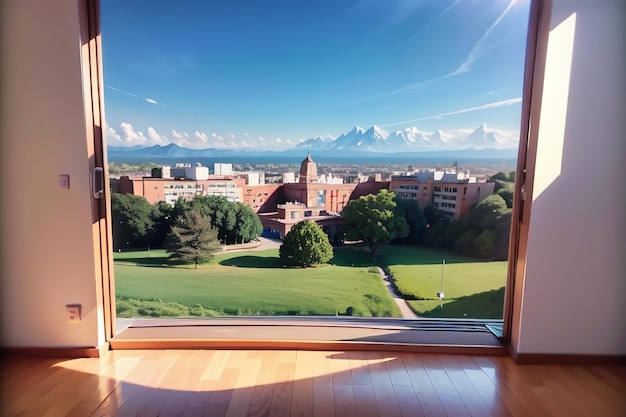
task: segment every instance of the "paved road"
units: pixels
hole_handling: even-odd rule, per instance
[[[400,297],[396,292],[394,288],[388,275],[385,274],[382,268],[378,267],[379,272],[382,280],[389,293],[399,307],[402,314],[403,318],[419,318],[411,309],[408,305],[405,300]]]

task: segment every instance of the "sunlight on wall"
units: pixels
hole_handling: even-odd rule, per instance
[[[572,60],[574,45],[576,22],[576,13],[575,12],[550,32],[545,69],[544,88],[541,106],[543,114],[549,115],[549,117],[542,117],[538,129],[539,137],[536,162],[537,171],[533,191],[533,200],[537,199],[541,194],[561,173],[562,158],[568,105]]]

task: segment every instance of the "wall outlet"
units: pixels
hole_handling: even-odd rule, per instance
[[[66,305],[66,311],[68,323],[79,323],[81,319],[81,305],[79,304],[73,304],[69,305]]]

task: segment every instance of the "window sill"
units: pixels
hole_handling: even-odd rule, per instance
[[[224,318],[172,319],[137,319],[111,340],[111,349],[295,349],[318,350],[391,350],[398,351],[506,355],[508,349],[488,328],[503,323],[497,320],[448,319],[429,320],[425,319],[413,320],[375,318],[261,317],[228,317]]]

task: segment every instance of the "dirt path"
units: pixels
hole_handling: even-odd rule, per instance
[[[402,314],[403,318],[419,318],[410,308],[404,299],[401,298],[396,292],[394,288],[388,275],[386,275],[381,267],[378,267],[379,272],[385,286],[389,293],[400,309]]]

